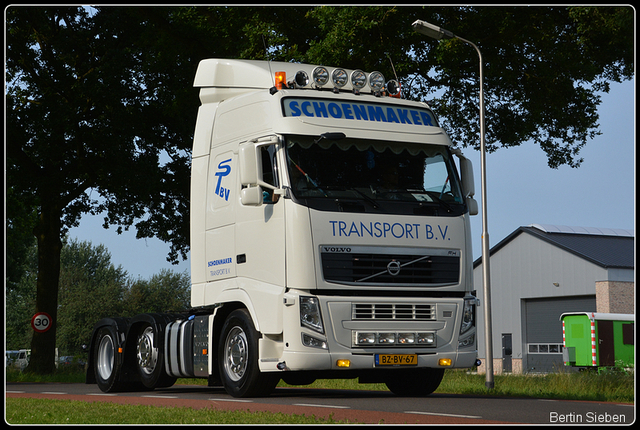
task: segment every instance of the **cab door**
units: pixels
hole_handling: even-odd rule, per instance
[[[285,222],[284,199],[274,193],[272,189],[263,186],[263,200],[261,205],[255,206],[250,206],[239,203],[236,227],[236,259],[237,276],[246,278],[264,283],[263,288],[274,287],[278,290],[285,287]],[[279,170],[276,155],[280,145],[271,144],[259,147],[259,159],[262,181],[276,188],[280,186]]]

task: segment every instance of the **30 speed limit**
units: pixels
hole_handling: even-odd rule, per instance
[[[35,331],[39,333],[43,333],[50,329],[52,322],[50,315],[44,312],[39,312],[32,317],[31,323],[32,327]]]

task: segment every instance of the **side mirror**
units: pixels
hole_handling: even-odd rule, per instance
[[[262,178],[262,165],[258,148],[258,146],[252,143],[244,144],[239,146],[239,159],[240,179],[242,186],[250,186],[258,183],[259,178]]]
[[[476,200],[472,197],[466,197],[466,203],[469,211],[469,215],[477,215],[478,213],[478,204]]]
[[[460,162],[461,178],[463,195],[466,197],[473,197],[475,194],[475,188],[472,163],[469,159],[460,157]]]
[[[263,203],[263,191],[261,186],[257,185],[258,186],[251,186],[247,188],[243,188],[241,191],[241,204],[247,206],[261,206]]]
[[[469,210],[469,215],[478,215],[478,203],[473,197],[475,194],[475,188],[473,172],[473,167],[471,161],[462,154],[461,150],[457,149],[451,151],[459,158],[460,164],[460,169],[462,192]]]

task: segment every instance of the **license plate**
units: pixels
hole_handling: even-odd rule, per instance
[[[375,354],[375,366],[417,366],[417,354]]]

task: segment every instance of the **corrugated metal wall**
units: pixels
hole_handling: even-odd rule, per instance
[[[525,300],[524,307],[524,350],[526,354],[526,361],[525,372],[549,372],[554,371],[563,366],[562,357],[562,323],[559,318],[561,314],[567,312],[596,312],[596,299],[594,294],[593,296],[580,296],[557,298],[531,299]]]

